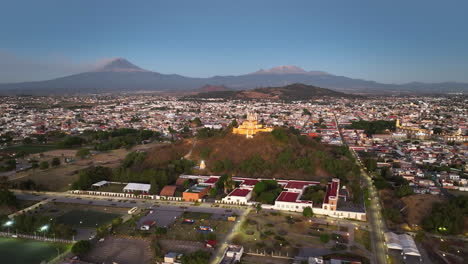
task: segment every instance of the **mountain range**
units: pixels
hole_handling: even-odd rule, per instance
[[[8,95],[15,94],[71,94],[94,93],[163,91],[167,92],[196,91],[207,85],[213,87],[223,87],[233,90],[243,90],[264,87],[277,87],[295,83],[301,83],[348,93],[387,94],[416,93],[435,93],[439,94],[461,92],[468,93],[468,84],[455,82],[433,83],[422,83],[416,82],[404,84],[387,84],[335,75],[321,71],[308,71],[296,66],[281,66],[242,75],[232,76],[215,76],[208,78],[196,78],[173,74],[164,74],[143,69],[122,58],[116,58],[108,62],[92,71],[67,76],[50,80],[18,83],[6,83],[0,84],[0,94]]]

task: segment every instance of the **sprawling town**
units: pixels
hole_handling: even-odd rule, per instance
[[[1,236],[28,239],[33,243],[50,242],[54,263],[384,263],[464,263],[468,256],[467,244],[468,144],[468,128],[467,97],[461,95],[431,96],[322,98],[300,101],[216,99],[145,94],[121,95],[46,96],[23,96],[1,97],[0,104]]]

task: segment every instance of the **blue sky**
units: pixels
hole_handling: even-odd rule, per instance
[[[442,81],[468,81],[468,1],[397,0],[387,1],[364,0],[284,1],[201,0],[133,1],[108,0],[40,1],[3,1],[0,10],[0,82],[48,79],[91,69],[96,62],[113,57],[123,57],[143,68],[163,73],[175,73],[196,77],[206,77],[216,75],[238,75],[279,65],[296,65],[308,70],[320,70],[340,75],[389,83],[399,83],[413,81],[437,82]]]

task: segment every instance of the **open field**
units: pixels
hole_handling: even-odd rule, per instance
[[[54,258],[59,253],[63,253],[70,245],[58,243],[38,242],[40,241],[27,240],[10,238],[6,238],[0,237],[0,254],[2,257],[1,264],[26,264],[39,263],[44,260],[49,260]]]
[[[208,251],[209,252],[213,251],[212,249],[205,247],[205,243],[196,241],[176,240],[168,240],[160,239],[159,242],[162,248],[167,252],[179,252],[185,254],[189,254],[194,252],[198,250]]]
[[[136,263],[143,264],[152,263],[153,256],[150,247],[150,242],[146,240],[115,237],[107,236],[103,242],[98,242],[88,254],[82,258],[86,261],[94,263],[108,263],[131,264]]]
[[[427,216],[431,211],[432,205],[437,202],[441,202],[444,201],[444,198],[435,195],[427,194],[419,194],[415,195],[412,195],[401,198],[404,203],[406,207],[403,212],[404,212],[406,222],[411,225],[420,225],[423,218]]]
[[[303,247],[320,248],[324,249],[328,248],[325,243],[320,240],[320,235],[328,235],[330,238],[332,232],[338,230],[338,227],[334,225],[324,225],[311,222],[301,216],[292,216],[284,213],[268,212],[262,212],[258,213],[252,212],[247,216],[246,221],[242,223],[241,227],[234,236],[233,243],[243,245],[249,251],[254,252],[259,249],[263,252],[279,254],[294,256],[298,253],[299,249]]]
[[[181,240],[194,241],[204,241],[209,237],[211,232],[202,232],[198,230],[200,226],[209,226],[215,231],[211,233],[215,235],[216,240],[220,241],[226,236],[231,229],[234,224],[234,222],[227,221],[226,219],[220,220],[216,219],[212,219],[211,214],[203,214],[206,215],[197,219],[194,217],[196,223],[190,224],[183,223],[183,217],[181,217],[174,222],[168,229],[167,234],[163,236],[163,239]],[[208,215],[211,217],[204,218]]]
[[[130,150],[120,149],[104,152],[94,155],[89,158],[80,160],[79,159],[72,163],[67,164],[63,164],[55,168],[51,168],[44,170],[37,169],[20,172],[8,177],[10,181],[17,182],[27,180],[31,180],[51,191],[64,191],[68,190],[70,185],[78,178],[78,171],[93,166],[102,166],[114,168],[118,167],[127,154],[132,151],[148,149],[162,143],[153,143],[149,144],[136,146]],[[54,157],[67,157],[75,157],[76,150],[51,150],[53,151],[44,152],[41,156],[37,155],[38,160],[45,160],[50,161]]]

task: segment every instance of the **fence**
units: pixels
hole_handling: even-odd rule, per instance
[[[0,232],[0,236],[14,238],[19,238],[35,240],[47,242],[51,242],[68,243],[73,243],[76,241],[66,239],[54,238],[38,235],[33,235],[16,233],[8,232]]]

